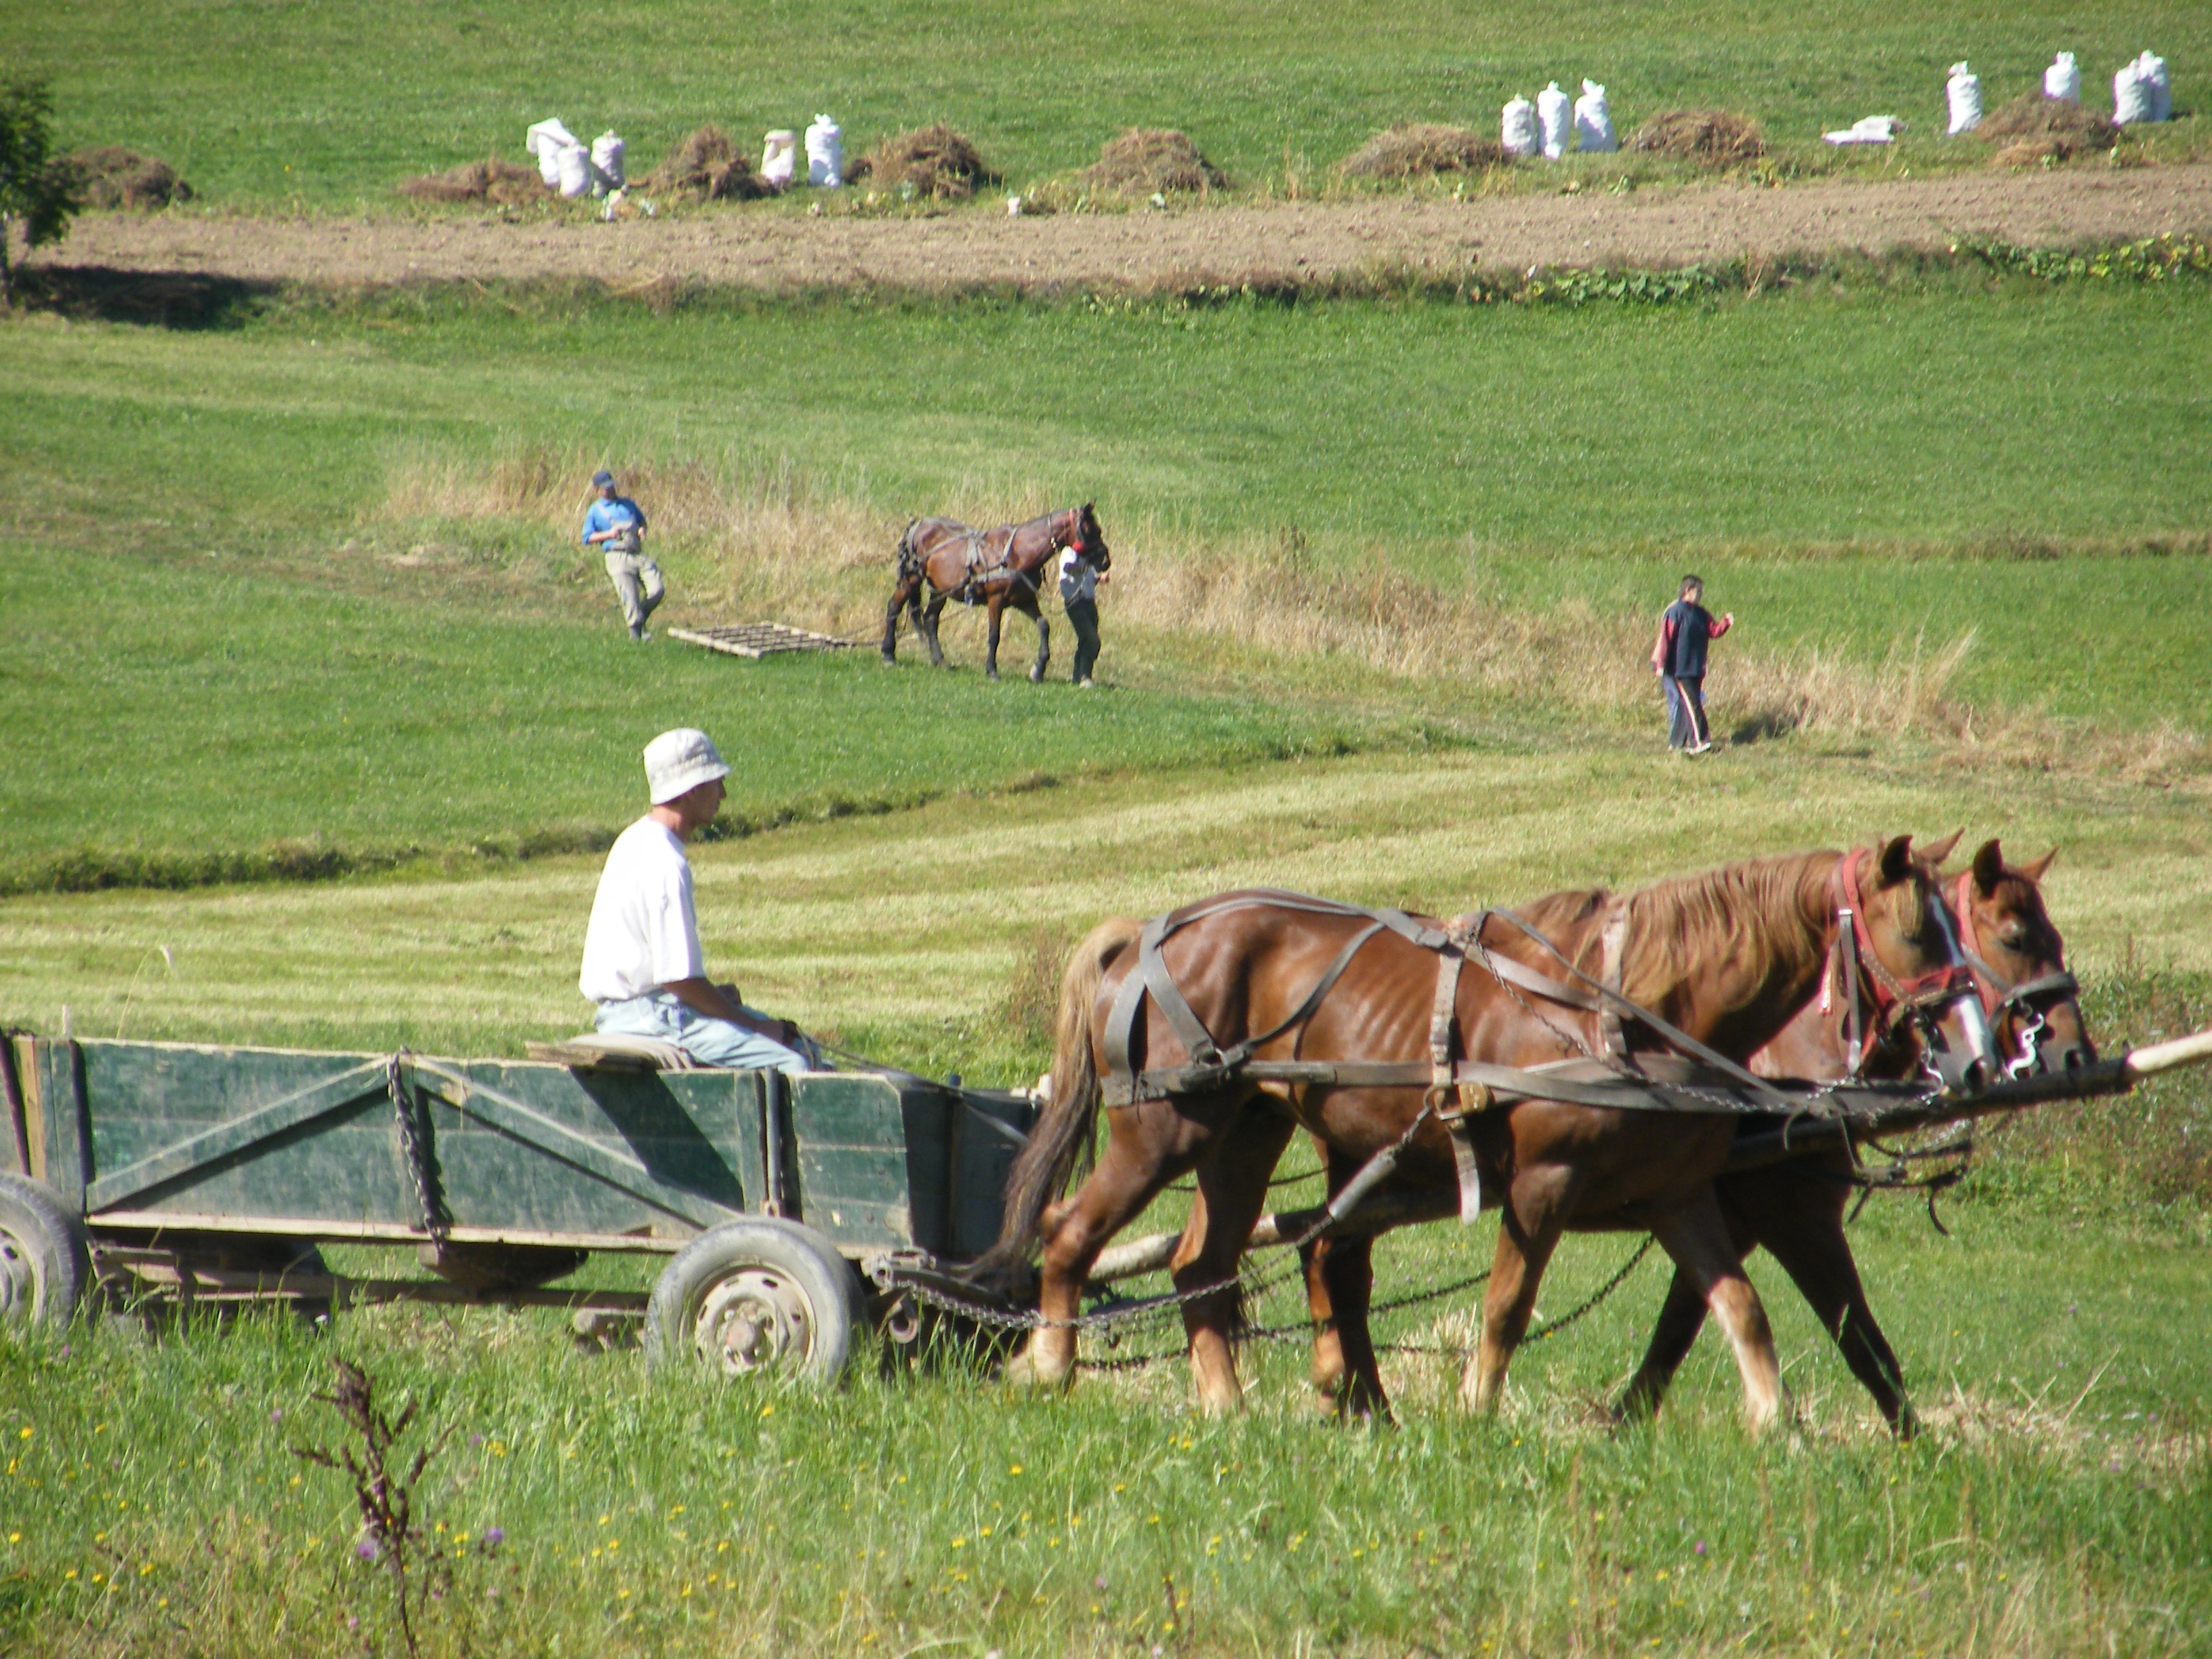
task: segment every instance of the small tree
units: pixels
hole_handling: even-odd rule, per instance
[[[49,125],[52,99],[43,80],[20,80],[0,85],[0,308],[13,303],[12,240],[18,220],[23,227],[25,252],[61,240],[80,204],[80,186],[76,169],[66,161],[52,155]]]

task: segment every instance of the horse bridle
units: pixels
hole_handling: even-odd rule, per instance
[[[2038,1064],[2048,1010],[2079,994],[2079,983],[2070,972],[2063,969],[2015,982],[1997,971],[1980,955],[1972,904],[1973,872],[1968,869],[1959,875],[1953,908],[1959,925],[1959,949],[1976,981],[1987,1020],[1993,1025],[2009,1010],[2020,1022],[2021,1052],[2004,1065],[2007,1078],[2024,1076]]]
[[[1844,1027],[1849,1078],[1857,1079],[1878,1044],[1908,1021],[1917,1029],[1939,1077],[1949,1087],[1963,1086],[1977,1063],[1996,1064],[1997,1057],[1973,971],[1951,926],[1940,890],[1932,891],[1934,914],[1953,959],[1943,966],[1901,981],[1881,963],[1866,922],[1858,872],[1861,860],[1872,854],[1859,848],[1839,860],[1830,883],[1837,927],[1823,975],[1820,1007],[1824,1015],[1832,1011],[1832,997],[1840,978],[1844,995]],[[1976,1055],[1955,1055],[1941,1039],[1938,1023],[1942,1010],[1972,998]],[[1861,1030],[1862,998],[1873,1002],[1874,1018]]]

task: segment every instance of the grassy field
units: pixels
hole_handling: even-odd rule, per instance
[[[586,138],[610,125],[625,135],[634,162],[651,162],[702,121],[718,121],[744,140],[834,111],[854,154],[880,135],[943,118],[966,131],[1017,185],[1088,163],[1101,142],[1127,125],[1183,127],[1240,183],[1283,189],[1294,173],[1308,183],[1376,131],[1404,119],[1447,120],[1496,134],[1500,105],[1555,80],[1572,92],[1583,76],[1607,83],[1623,132],[1662,107],[1718,105],[1753,113],[1810,165],[1942,166],[1943,75],[1962,56],[1983,75],[1989,106],[2034,87],[2055,49],[2077,52],[2091,106],[2109,109],[2111,70],[2150,45],[2173,64],[2177,113],[2193,114],[2212,54],[2212,27],[2200,9],[2172,2],[2100,6],[2092,17],[2058,3],[1854,5],[1816,13],[1764,0],[1673,7],[1659,31],[1645,9],[1611,0],[1559,15],[1498,5],[1374,4],[1284,9],[1243,0],[1205,11],[1151,0],[1111,10],[1060,3],[1025,9],[1018,27],[999,9],[964,0],[884,6],[860,0],[811,7],[496,5],[459,14],[432,4],[253,4],[214,11],[202,0],[14,8],[0,18],[0,57],[52,75],[70,143],[128,143],[178,162],[216,207],[348,209],[384,203],[399,179],[499,150],[517,156],[526,125],[554,112]],[[1916,130],[1895,155],[1823,155],[1817,134],[1877,110],[1905,115]]]
[[[578,1356],[557,1315],[349,1313],[322,1337],[268,1319],[139,1335],[125,1323],[0,1343],[0,1637],[22,1653],[308,1655],[396,1650],[386,1586],[356,1564],[350,1495],[289,1449],[337,1439],[336,1419],[312,1401],[340,1353],[425,1403],[425,1434],[452,1433],[420,1492],[447,1572],[423,1618],[428,1653],[910,1652],[929,1643],[975,1654],[1657,1651],[2191,1653],[2212,1605],[2201,1522],[2208,1488],[2203,1151],[2212,1094],[2168,1084],[2148,1100],[2047,1112],[1996,1141],[1984,1175],[1946,1204],[1947,1240],[1899,1201],[1878,1203],[1856,1234],[1871,1286],[1933,1431],[1917,1447],[1892,1448],[1822,1334],[1778,1276],[1760,1265],[1802,1428],[1772,1446],[1742,1440],[1734,1369],[1708,1338],[1654,1430],[1609,1437],[1596,1411],[1632,1365],[1665,1275],[1649,1262],[1574,1333],[1525,1352],[1502,1421],[1471,1421],[1450,1401],[1469,1296],[1383,1317],[1389,1365],[1405,1425],[1390,1435],[1329,1430],[1310,1419],[1297,1344],[1249,1348],[1251,1412],[1227,1425],[1190,1417],[1180,1365],[1093,1375],[1065,1402],[1014,1400],[965,1368],[862,1379],[832,1398],[651,1380],[633,1352]],[[760,1000],[911,1064],[1011,1080],[1039,1064],[1038,952],[1096,916],[1261,878],[1440,908],[1903,825],[2002,825],[2018,850],[2064,839],[2049,894],[2106,1042],[2202,1022],[2212,985],[2202,816],[2148,791],[1985,784],[1867,762],[1743,750],[1724,774],[1588,749],[1545,757],[1351,757],[1071,785],[993,802],[788,828],[695,852],[709,959]],[[8,1019],[55,1029],[66,999],[79,1032],[500,1050],[579,1021],[570,977],[596,860],[558,859],[476,878],[10,899],[0,911]],[[1488,1226],[1397,1235],[1377,1256],[1386,1294],[1457,1280],[1488,1260]],[[1631,1243],[1596,1238],[1564,1247],[1542,1307],[1556,1317],[1609,1276]],[[581,1281],[635,1283],[651,1266],[615,1262]],[[1009,842],[1047,851],[1013,870],[994,857]],[[1261,1323],[1295,1322],[1279,1294],[1256,1305]],[[350,1271],[405,1267],[356,1249]]]
[[[643,307],[526,295],[519,310],[425,295],[358,304],[305,301],[208,332],[21,319],[0,332],[0,434],[18,479],[0,522],[62,557],[16,561],[5,575],[3,760],[15,884],[80,854],[116,872],[301,843],[349,856],[574,842],[619,822],[639,735],[681,716],[707,720],[754,757],[737,810],[752,822],[1090,770],[1413,740],[1455,730],[1516,741],[1558,729],[1559,713],[1515,700],[1599,674],[1601,726],[1646,720],[1636,639],[1686,563],[1701,568],[1774,684],[1801,682],[1819,662],[1869,681],[1973,635],[1947,696],[2056,717],[2017,757],[2068,744],[2066,720],[2119,732],[2205,726],[2209,403],[2192,375],[2212,315],[2199,289],[2097,291],[1870,287],[1664,310],[1471,308],[1426,302],[1096,312],[1079,305],[707,305],[661,319]],[[836,661],[748,671],[663,647],[625,652],[596,572],[569,541],[570,479],[605,456],[705,501],[663,520],[679,617],[726,617],[734,606],[871,634],[896,527],[913,511],[994,514],[1096,498],[1123,560],[1109,611],[1111,709]],[[1553,669],[1505,653],[1479,696],[1444,673],[1394,674],[1390,629],[1441,604],[1453,608],[1441,656],[1487,654],[1516,627],[1547,630]],[[1365,660],[1269,648],[1249,618],[1375,615]],[[1184,592],[1237,573],[1247,587],[1203,646],[1181,637]],[[781,565],[752,534],[766,503],[783,514]]]

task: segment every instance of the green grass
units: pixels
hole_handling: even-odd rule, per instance
[[[2111,71],[2150,44],[2172,62],[2178,110],[2197,107],[2212,38],[2203,9],[2168,2],[2100,7],[2093,18],[2058,3],[1795,7],[1765,1],[1674,6],[1656,29],[1646,8],[1610,0],[1561,15],[1498,5],[1210,6],[1203,15],[1158,0],[1111,9],[1065,3],[1024,8],[1018,20],[975,0],[786,6],[498,4],[461,12],[416,0],[397,5],[99,2],[12,9],[0,18],[0,57],[53,75],[67,143],[125,143],[176,161],[216,204],[263,208],[387,203],[399,179],[497,150],[517,156],[526,125],[556,112],[585,138],[612,125],[647,164],[702,121],[718,121],[751,145],[768,127],[801,126],[819,109],[838,114],[853,154],[881,134],[945,118],[979,139],[988,158],[1018,183],[1089,162],[1102,141],[1128,124],[1184,127],[1236,178],[1249,185],[1331,166],[1376,130],[1407,118],[1455,121],[1494,134],[1504,100],[1587,76],[1607,84],[1623,133],[1662,107],[1719,105],[1754,113],[1777,138],[1818,152],[1817,133],[1874,111],[1895,111],[1917,129],[1901,153],[1846,165],[1941,164],[1945,66],[1964,56],[1982,73],[1989,106],[2033,87],[2057,46],[2078,52],[2091,106],[2109,107]]]
[[[2203,1243],[2154,1226],[2077,1228],[2058,1215],[1963,1204],[1939,1239],[1905,1206],[1879,1206],[1856,1232],[1861,1258],[1932,1429],[1915,1447],[1890,1446],[1822,1334],[1771,1270],[1758,1266],[1805,1432],[1754,1446],[1737,1429],[1734,1369],[1705,1338],[1656,1428],[1608,1437],[1594,1413],[1632,1361],[1665,1275],[1651,1262],[1571,1334],[1522,1355],[1501,1421],[1470,1420],[1452,1403],[1453,1361],[1420,1354],[1387,1362],[1404,1419],[1397,1432],[1342,1431],[1310,1418],[1297,1345],[1247,1349],[1250,1410],[1226,1424],[1190,1416],[1180,1365],[1085,1381],[1066,1401],[1011,1398],[966,1368],[860,1380],[830,1398],[648,1376],[634,1352],[580,1358],[556,1314],[352,1312],[319,1338],[270,1318],[172,1328],[151,1342],[120,1325],[0,1343],[0,1639],[18,1653],[325,1655],[396,1651],[387,1583],[355,1561],[353,1499],[342,1478],[301,1464],[291,1448],[341,1442],[336,1416],[313,1401],[340,1353],[370,1367],[390,1403],[422,1401],[421,1437],[452,1436],[418,1487],[418,1515],[449,1572],[421,1617],[427,1653],[912,1652],[1231,1654],[1304,1645],[1340,1653],[1626,1651],[2191,1653],[2212,1610],[2205,1547]],[[1395,1291],[1459,1275],[1487,1256],[1489,1228],[1399,1235],[1381,1253],[1381,1284]],[[1622,1258],[1620,1240],[1573,1240],[1560,1251],[1545,1305],[1579,1299]],[[1389,1334],[1434,1345],[1434,1309],[1385,1321]]]
[[[2198,543],[2212,514],[2212,406],[2191,370],[2212,343],[2212,307],[2197,285],[2109,292],[1951,284],[1905,291],[1871,286],[1656,310],[1355,303],[1101,312],[1078,305],[707,304],[663,319],[641,307],[527,294],[521,311],[429,294],[361,305],[307,301],[204,333],[19,320],[0,333],[0,441],[12,459],[9,535],[57,554],[9,567],[1,747],[18,872],[65,853],[254,852],[274,838],[440,851],[613,823],[639,733],[681,718],[717,723],[750,758],[739,810],[762,817],[1068,771],[1282,750],[1328,738],[1341,713],[1191,696],[1167,672],[1105,711],[837,662],[747,671],[674,651],[623,653],[597,576],[552,525],[411,520],[393,482],[425,459],[469,471],[540,451],[744,469],[793,457],[802,489],[883,518],[1030,499],[1097,499],[1127,567],[1168,549],[1303,545],[1323,565],[1380,556],[1450,589],[1470,584],[1510,610],[1650,615],[1692,564],[1754,641],[1881,662],[1891,650],[1978,632],[1955,693],[2118,726],[2204,725],[2212,669],[2205,557],[2147,550]],[[465,570],[404,579],[376,562],[419,536],[459,544]],[[684,542],[663,542],[682,604],[711,615],[716,595]],[[2080,548],[2094,557],[1954,557],[2014,545]],[[1419,685],[1395,693],[1396,730],[1432,711]]]

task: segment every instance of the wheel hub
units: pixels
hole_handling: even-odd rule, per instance
[[[0,1228],[0,1324],[36,1318],[41,1300],[39,1277],[33,1255],[13,1233]]]
[[[798,1286],[778,1272],[756,1267],[734,1273],[713,1285],[702,1301],[694,1329],[695,1346],[702,1362],[728,1376],[767,1370],[795,1370],[805,1363],[812,1348],[813,1333],[807,1302]]]

